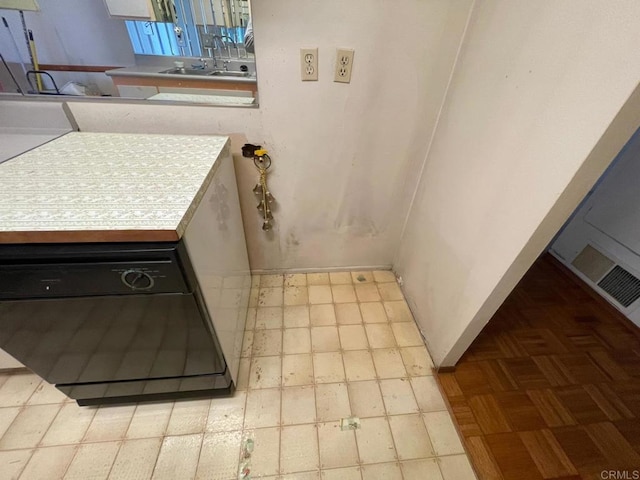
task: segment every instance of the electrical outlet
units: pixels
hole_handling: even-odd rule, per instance
[[[304,49],[304,48],[300,50],[301,69],[301,81],[318,81],[318,48],[310,48]]]
[[[337,48],[335,70],[335,74],[334,81],[342,83],[350,83],[353,65],[354,51],[353,49]]]

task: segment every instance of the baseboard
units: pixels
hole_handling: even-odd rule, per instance
[[[388,264],[384,264],[382,265],[350,266],[326,267],[295,268],[283,269],[252,269],[250,273],[254,275],[271,274],[288,274],[311,273],[316,273],[354,271],[388,270],[392,270],[392,265]]]

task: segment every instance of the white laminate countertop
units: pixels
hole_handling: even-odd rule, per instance
[[[225,136],[203,136],[72,132],[0,164],[0,243],[26,242],[145,241],[177,240],[181,237],[216,170],[217,160],[228,149],[229,139]]]
[[[160,73],[163,71],[171,69],[171,67],[163,66],[159,66],[137,65],[138,66],[124,67],[105,71],[106,76],[142,77],[162,78],[176,80],[195,80],[209,82],[229,82],[255,84],[257,80],[255,75],[250,75],[246,77],[225,76],[199,75],[180,74]]]
[[[179,101],[193,103],[201,103],[215,105],[221,105],[248,106],[253,105],[255,101],[254,97],[227,96],[211,94],[208,95],[198,94],[172,93],[166,92],[159,93],[147,98],[148,100]]]

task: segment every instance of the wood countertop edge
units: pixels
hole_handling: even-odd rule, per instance
[[[62,230],[58,231],[8,231],[0,232],[0,244],[25,244],[48,243],[91,243],[114,242],[164,242],[177,241],[181,238],[176,230]]]

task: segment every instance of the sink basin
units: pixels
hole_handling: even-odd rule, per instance
[[[189,68],[185,68],[181,69],[177,68],[173,68],[159,72],[159,73],[164,74],[187,75],[208,76],[233,77],[246,77],[250,76],[249,72],[229,71],[209,70]]]
[[[210,73],[209,74],[209,75],[216,76],[237,77],[247,77],[250,75],[249,72],[227,71],[214,71]]]
[[[208,75],[212,73],[210,70],[187,68],[180,69],[178,68],[173,68],[165,70],[158,73],[166,74],[189,75],[197,75],[204,76]]]

